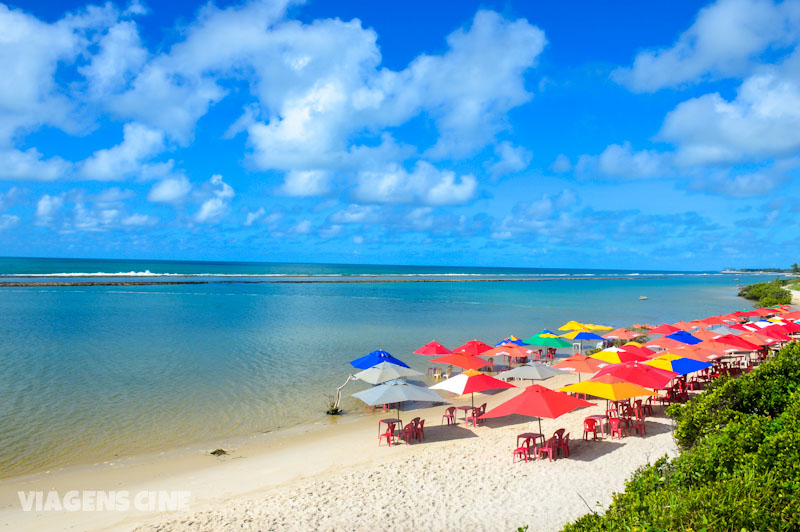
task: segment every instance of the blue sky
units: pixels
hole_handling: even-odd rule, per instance
[[[800,1],[721,0],[716,2],[337,2],[270,2],[154,3],[14,2],[0,6],[0,207],[0,255],[37,256],[660,269],[786,266],[798,260],[800,197]]]

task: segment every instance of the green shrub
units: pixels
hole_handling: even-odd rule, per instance
[[[756,300],[761,307],[772,306],[782,304],[789,304],[792,300],[792,296],[790,291],[784,288],[789,282],[786,280],[775,279],[774,281],[751,284],[740,289],[738,295],[747,299]]]
[[[615,494],[611,505],[605,515],[589,514],[563,528],[567,532],[704,530],[759,531],[783,531],[800,530],[800,367],[800,344],[794,342],[752,372],[737,379],[724,379],[715,383],[688,404],[670,406],[666,413],[676,420],[675,438],[683,452],[672,461],[664,457],[638,470],[626,484],[624,492]]]

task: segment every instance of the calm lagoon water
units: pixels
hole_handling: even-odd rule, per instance
[[[105,459],[324,420],[324,395],[332,393],[351,371],[348,361],[381,347],[424,372],[427,359],[410,353],[433,338],[452,348],[474,337],[493,344],[509,334],[526,337],[546,327],[554,329],[571,319],[624,327],[636,322],[662,323],[733,311],[750,305],[736,296],[736,285],[759,279],[749,275],[687,274],[648,277],[650,272],[399,267],[375,266],[191,263],[0,259],[0,282],[29,278],[50,282],[54,273],[95,280],[97,272],[117,274],[114,279],[149,279],[155,272],[180,274],[152,279],[205,279],[209,284],[157,286],[2,287],[0,298],[0,478]],[[336,279],[383,277],[451,277],[457,274],[494,277],[596,277],[591,281],[408,283],[222,283],[216,281],[261,280],[310,275]],[[357,411],[363,407],[348,395],[360,388],[350,385],[344,408]],[[632,281],[601,278],[639,272]]]

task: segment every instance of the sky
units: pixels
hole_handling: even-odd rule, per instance
[[[372,1],[126,2],[90,3],[68,0],[0,3],[0,256],[25,256],[489,266],[710,270],[731,267],[785,267],[800,260],[800,0],[755,0],[612,2]]]

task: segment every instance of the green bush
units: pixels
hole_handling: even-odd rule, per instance
[[[758,306],[764,307],[791,303],[792,297],[791,292],[783,287],[790,281],[785,280],[775,279],[774,281],[751,284],[740,289],[738,295],[747,299],[758,301]]]
[[[666,413],[676,420],[675,438],[683,452],[673,461],[663,457],[653,464],[640,468],[627,483],[624,492],[615,495],[608,511],[604,515],[590,514],[563,528],[567,532],[704,530],[759,531],[783,531],[800,530],[800,357],[800,344],[793,342],[754,371],[737,379],[724,379],[715,383],[688,404],[670,406]]]

